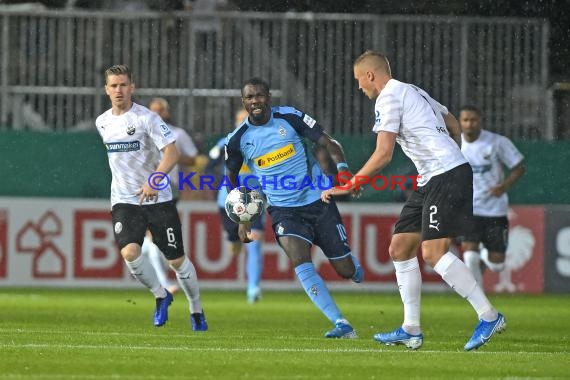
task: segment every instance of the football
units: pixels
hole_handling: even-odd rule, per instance
[[[263,197],[260,193],[244,186],[237,187],[230,191],[225,201],[225,210],[229,218],[236,223],[245,223],[252,222],[261,216],[264,211],[265,206]]]

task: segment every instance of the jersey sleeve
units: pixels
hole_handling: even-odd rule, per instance
[[[300,136],[305,137],[315,142],[323,135],[323,129],[321,125],[317,123],[315,119],[299,110],[292,107],[278,107],[274,112],[274,116],[286,120],[295,130]]]
[[[501,162],[511,169],[520,163],[525,158],[522,154],[508,138],[503,136],[499,136],[497,143],[498,143],[498,155]]]
[[[378,98],[375,105],[375,122],[373,128],[373,132],[377,133],[383,131],[397,133],[399,132],[402,118],[403,107],[402,102],[398,100],[396,96],[392,93],[389,93],[384,95],[381,94]]]
[[[176,138],[174,134],[170,128],[166,124],[157,114],[152,113],[147,116],[147,123],[148,133],[158,149],[161,150],[167,145],[171,143],[175,142]]]
[[[103,137],[101,132],[100,127],[101,127],[103,123],[103,119],[104,115],[103,113],[102,115],[98,116],[95,121],[95,126],[98,133],[101,137]]]
[[[241,139],[242,133],[238,133],[230,134],[227,139],[226,143],[224,147],[225,162],[226,168],[236,174],[238,174],[243,164],[243,156],[241,150]]]

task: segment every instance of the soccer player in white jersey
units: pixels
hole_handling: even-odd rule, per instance
[[[460,150],[460,129],[456,118],[443,106],[418,87],[393,79],[387,57],[375,51],[366,51],[354,61],[353,72],[360,89],[371,99],[376,99],[374,131],[377,135],[375,150],[365,164],[350,181],[352,188],[356,187],[356,180],[360,175],[369,178],[389,164],[391,160],[396,142],[413,162],[420,176],[417,187],[406,202],[397,221],[389,249],[395,267],[398,286],[404,308],[404,320],[402,326],[393,331],[374,335],[376,341],[389,345],[402,344],[412,349],[418,349],[424,343],[420,322],[421,276],[416,252],[421,245],[423,259],[460,295],[468,300],[478,315],[479,322],[464,349],[471,350],[479,347],[489,341],[494,334],[503,330],[506,325],[505,318],[491,304],[465,264],[449,251],[451,238],[463,234],[466,220],[472,217],[472,170]],[[326,201],[333,195],[347,193],[344,186],[324,191],[321,198]]]
[[[144,107],[133,102],[132,98],[135,88],[130,69],[125,65],[115,65],[105,71],[105,90],[110,99],[112,107],[97,118],[96,127],[106,147],[112,176],[111,191],[112,220],[114,228],[114,235],[122,256],[132,275],[152,292],[156,299],[156,306],[153,317],[153,324],[157,327],[164,325],[168,319],[168,308],[173,300],[172,294],[160,284],[154,269],[146,255],[141,255],[141,247],[147,229],[151,231],[154,241],[166,257],[189,301],[191,326],[194,331],[205,331],[208,327],[201,304],[197,276],[193,265],[184,252],[180,221],[176,208],[172,200],[171,190],[167,183],[156,180],[157,173],[168,173],[176,165],[179,155],[174,143],[175,138],[173,133],[157,114]]]
[[[461,150],[473,169],[473,190],[474,194],[473,209],[474,216],[468,231],[462,239],[463,259],[474,275],[480,285],[482,282],[482,269],[488,268],[495,273],[504,270],[505,254],[508,242],[508,199],[507,190],[523,176],[525,169],[523,162],[523,156],[509,139],[498,134],[482,129],[481,120],[481,111],[473,106],[463,106],[460,112],[459,119],[462,132],[462,141]],[[509,175],[504,175],[504,165],[509,169]],[[484,248],[479,249],[481,242]]]
[[[179,191],[178,187],[179,181],[179,172],[183,172],[186,167],[194,164],[198,151],[190,135],[183,129],[170,124],[171,119],[170,106],[167,100],[163,98],[153,98],[149,103],[148,107],[151,111],[156,112],[167,125],[173,133],[176,138],[175,145],[179,153],[179,158],[177,164],[168,174],[174,203],[177,203],[179,196]],[[143,254],[147,254],[151,262],[155,269],[160,282],[169,292],[174,293],[178,290],[177,282],[170,280],[167,273],[164,256],[156,244],[153,243],[151,233],[146,234],[142,247]]]

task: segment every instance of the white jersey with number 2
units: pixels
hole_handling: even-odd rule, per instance
[[[423,90],[413,85],[390,79],[375,101],[375,122],[372,130],[377,133],[383,131],[392,132],[397,134],[396,140],[406,155],[412,160],[420,176],[418,180],[418,186],[423,186],[434,176],[441,174],[467,162],[456,142],[450,137],[444,122],[443,115],[449,114],[447,108],[433,99]]]

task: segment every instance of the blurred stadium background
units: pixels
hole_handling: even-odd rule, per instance
[[[110,177],[104,149],[94,129],[95,117],[110,107],[103,90],[103,71],[112,64],[127,63],[133,68],[137,85],[136,102],[146,105],[152,96],[168,98],[173,108],[173,123],[188,130],[205,154],[216,139],[232,128],[233,115],[239,105],[239,89],[243,80],[257,75],[270,81],[276,102],[294,105],[312,115],[344,144],[352,167],[359,167],[375,144],[371,129],[373,104],[358,91],[351,72],[352,60],[368,47],[384,51],[391,60],[395,78],[420,85],[456,113],[463,103],[475,104],[484,110],[486,128],[512,138],[526,157],[528,173],[511,191],[513,237],[508,270],[500,277],[488,274],[485,280],[488,291],[533,293],[570,291],[570,181],[563,167],[569,158],[570,114],[568,2],[517,2],[401,1],[397,2],[308,1],[79,1],[40,1],[35,3],[0,1],[0,171],[0,286],[137,286],[127,274],[113,244],[108,205]],[[205,287],[228,288],[243,285],[243,262],[227,256],[212,193],[184,190],[181,208],[187,247]],[[368,288],[378,290],[394,289],[393,271],[387,252],[388,237],[400,206],[392,191],[368,192],[361,201],[342,205],[354,250],[360,255],[367,272]],[[266,262],[264,282],[268,288],[297,287],[289,264],[267,232],[265,248]],[[407,174],[413,167],[400,151],[385,174]],[[426,288],[435,291],[445,289],[427,267],[423,269]],[[321,271],[335,287],[346,288],[321,259]],[[200,171],[200,164],[188,171]]]

